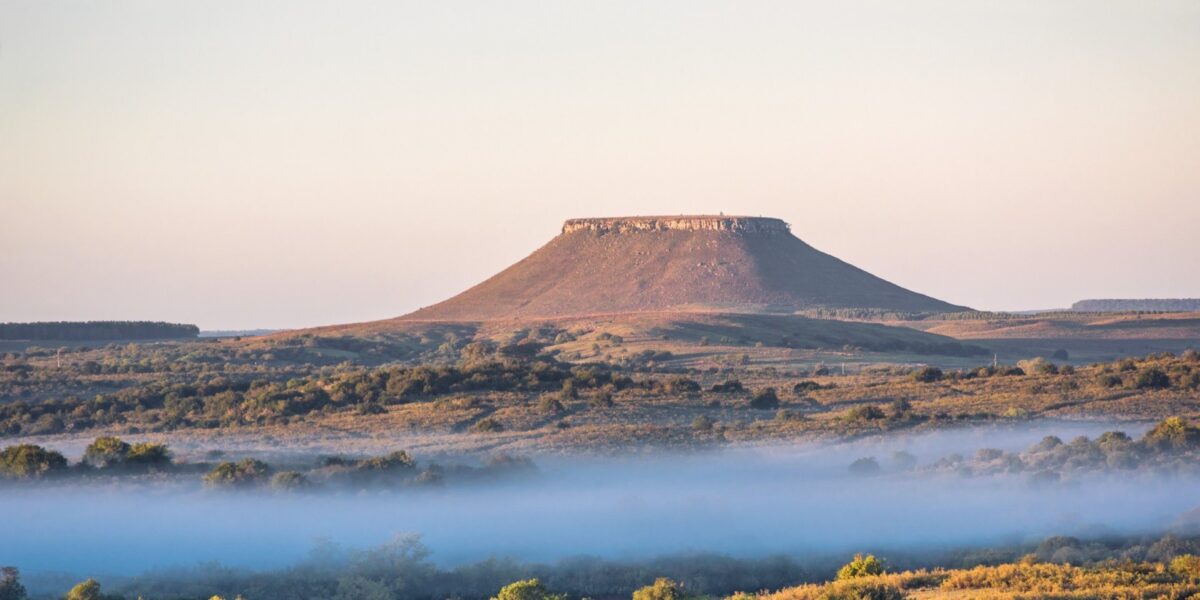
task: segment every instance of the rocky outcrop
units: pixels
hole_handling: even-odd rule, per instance
[[[562,233],[567,234],[582,231],[599,234],[664,231],[720,231],[740,233],[786,233],[790,231],[788,224],[782,220],[774,218],[738,216],[725,216],[660,216],[570,219],[563,224]]]

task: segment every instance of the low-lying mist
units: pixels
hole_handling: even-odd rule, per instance
[[[1065,439],[1119,428],[1135,436],[1141,427],[1048,423],[1021,429],[976,429],[876,438],[849,443],[748,447],[693,454],[608,457],[533,456],[541,477],[486,484],[414,490],[326,493],[225,492],[180,486],[118,485],[12,487],[0,493],[0,564],[15,564],[27,572],[62,571],[84,574],[134,574],[150,569],[212,561],[250,569],[281,568],[306,557],[315,538],[325,537],[342,546],[365,547],[382,543],[398,532],[421,532],[436,564],[451,566],[495,556],[545,562],[582,554],[625,560],[692,551],[748,557],[860,551],[881,548],[923,549],[1013,542],[1104,527],[1117,534],[1162,530],[1200,502],[1200,479],[1143,475],[1097,475],[1037,487],[1021,476],[968,477],[888,472],[888,456],[906,450],[926,465],[950,453],[972,453],[981,446],[1017,451],[1052,433]],[[852,475],[846,466],[867,455],[877,457],[885,473],[871,478]]]

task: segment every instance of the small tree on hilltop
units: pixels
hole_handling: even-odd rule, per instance
[[[652,585],[641,588],[632,593],[632,600],[684,600],[687,596],[682,585],[668,578],[658,578]]]
[[[540,581],[538,578],[515,582],[503,587],[497,595],[491,600],[566,600],[564,595],[550,593]]]
[[[76,585],[67,593],[66,600],[103,600],[100,585],[96,580],[90,578]]]
[[[873,555],[868,555],[864,557],[862,554],[855,554],[854,559],[839,569],[836,578],[839,580],[844,580],[862,577],[876,576],[884,574],[886,570],[884,562]]]

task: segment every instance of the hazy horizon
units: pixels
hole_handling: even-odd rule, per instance
[[[557,234],[563,220],[573,217],[725,212],[783,218],[802,241],[897,284],[952,303],[993,310],[1054,309],[1088,297],[1200,297],[1200,263],[1194,256],[1200,197],[1200,2],[1064,2],[887,2],[437,3],[58,3],[0,0],[0,321],[143,319],[196,323],[203,329],[285,328],[389,318],[447,298],[522,258]]]

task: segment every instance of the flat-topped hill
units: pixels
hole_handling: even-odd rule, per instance
[[[866,308],[905,311],[956,311],[964,308],[904,289],[814,248],[792,235],[787,224],[777,218],[722,216],[662,216],[566,220],[561,233],[537,251],[489,279],[452,298],[402,317],[409,320],[474,321],[514,318],[538,318],[655,311],[790,313],[811,308]]]

